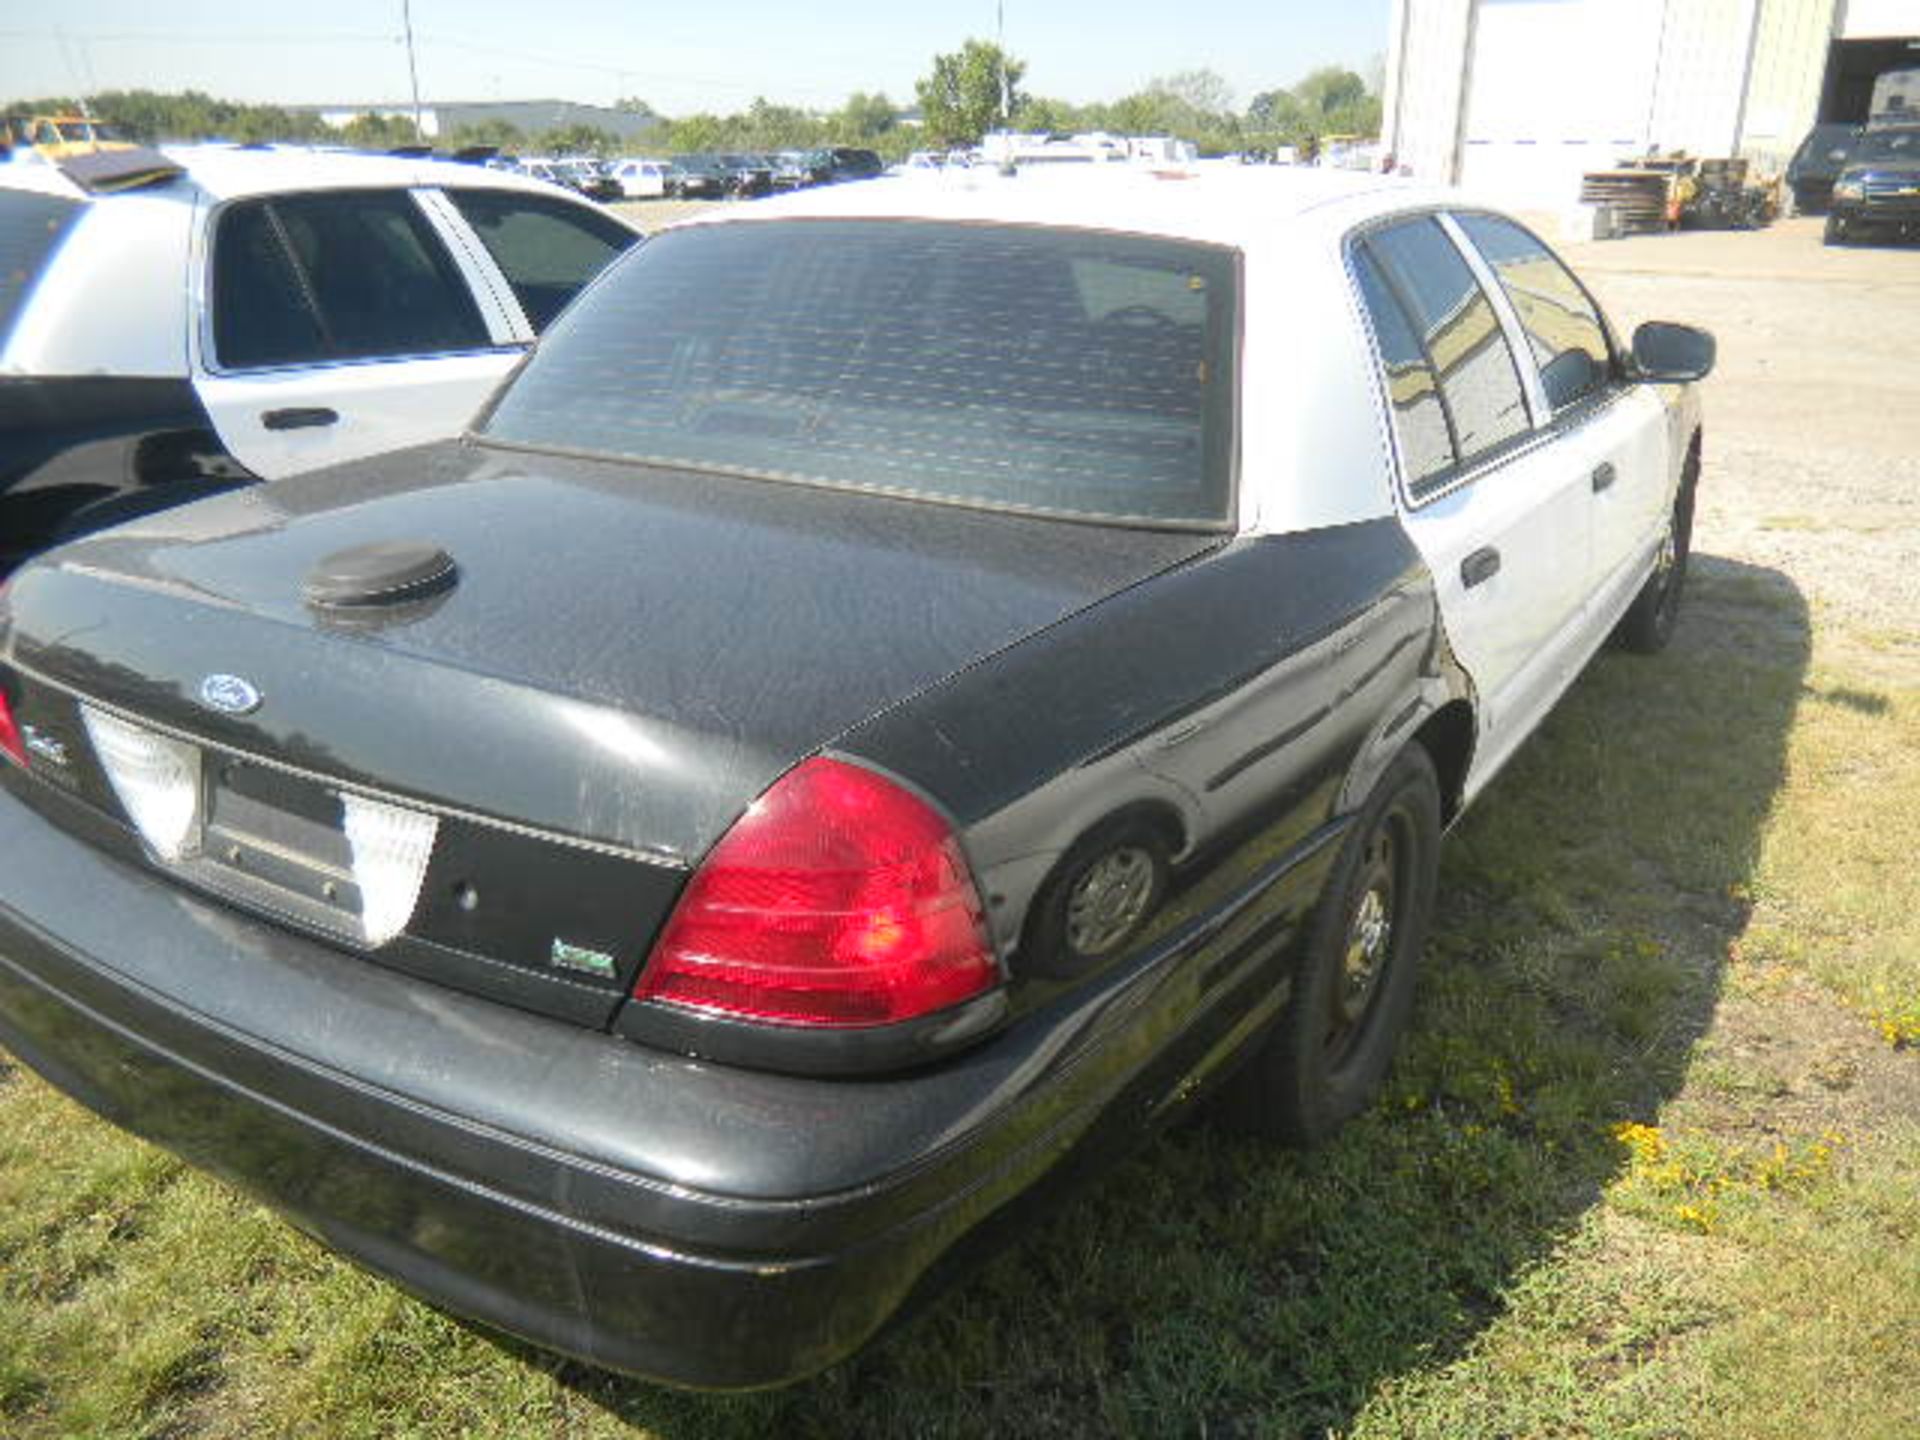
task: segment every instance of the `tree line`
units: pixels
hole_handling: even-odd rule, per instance
[[[1360,75],[1338,66],[1319,68],[1291,87],[1259,92],[1242,111],[1222,77],[1207,69],[1162,76],[1119,100],[1079,105],[1027,91],[1025,63],[990,43],[968,39],[956,53],[937,55],[915,88],[922,124],[903,124],[898,106],[883,92],[855,92],[836,110],[820,113],[757,98],[742,111],[661,117],[640,97],[617,100],[614,108],[655,119],[645,135],[627,141],[600,127],[576,125],[529,133],[499,120],[456,126],[433,141],[443,150],[488,144],[508,153],[611,154],[804,149],[830,145],[864,146],[895,160],[916,149],[973,145],[991,129],[1169,135],[1194,142],[1205,155],[1290,145],[1335,134],[1372,135],[1379,129],[1380,101]],[[89,97],[86,108],[98,119],[134,140],[339,143],[377,150],[424,142],[410,117],[367,113],[336,129],[313,111],[227,101],[196,91],[112,90]],[[72,113],[79,102],[62,97],[6,103],[7,113]]]

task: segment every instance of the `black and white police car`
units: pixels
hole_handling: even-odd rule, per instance
[[[102,150],[61,165],[22,148],[0,167],[0,574],[58,538],[250,479],[270,479],[456,434],[544,326],[582,286],[640,235],[617,217],[559,188],[502,172],[429,160],[282,148],[207,146]]]
[[[1368,1103],[1407,1024],[1445,824],[1472,802],[1610,634],[1652,650],[1670,635],[1686,569],[1710,337],[1651,323],[1623,342],[1572,272],[1524,227],[1452,194],[1367,175],[1269,169],[1167,181],[1114,164],[1080,176],[880,180],[721,209],[648,240],[567,311],[465,437],[147,516],[34,560],[0,595],[0,1043],[105,1114],[255,1188],[334,1245],[449,1307],[599,1363],[702,1386],[761,1386],[807,1375],[857,1347],[916,1292],[1032,1212],[1022,1201],[1124,1146],[1216,1084],[1256,1128],[1313,1142]]]

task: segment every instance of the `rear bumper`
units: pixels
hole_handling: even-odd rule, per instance
[[[459,994],[250,920],[98,853],[8,794],[0,800],[0,1044],[104,1116],[249,1189],[329,1244],[439,1305],[597,1364],[678,1384],[736,1389],[796,1380],[851,1352],[884,1324],[936,1263],[987,1236],[1012,1202],[1081,1160],[1126,1144],[1252,1034],[1282,999],[1281,955],[1332,852],[1324,843],[1178,931],[1155,955],[1074,999],[1072,1008],[921,1076],[845,1081],[753,1074],[660,1054],[611,1036]]]

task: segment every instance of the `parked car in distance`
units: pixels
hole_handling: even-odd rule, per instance
[[[773,166],[765,157],[739,153],[728,153],[715,157],[723,175],[725,192],[733,198],[753,198],[770,193],[773,187]]]
[[[604,162],[591,157],[563,157],[555,163],[565,184],[591,199],[604,201],[623,198],[622,186],[613,178]]]
[[[702,154],[686,154],[675,157],[666,182],[668,196],[675,199],[721,198],[726,195],[729,181],[727,173],[716,157]]]
[[[1854,243],[1868,236],[1910,238],[1920,231],[1920,126],[1872,128],[1861,136],[1833,187],[1824,239],[1828,245]]]
[[[830,147],[819,153],[825,163],[825,183],[831,183],[872,178],[885,174],[885,166],[875,150],[857,147]]]
[[[1374,1096],[1407,1022],[1445,827],[1476,799],[1610,634],[1650,651],[1672,633],[1686,573],[1710,337],[1651,323],[1623,343],[1577,278],[1527,229],[1454,195],[1357,173],[1245,170],[1176,180],[1118,166],[1050,178],[835,187],[709,212],[630,253],[556,323],[467,438],[199,504],[80,540],[23,568],[0,605],[0,1044],[107,1116],[242,1181],[351,1256],[448,1307],[599,1364],[708,1388],[780,1384],[831,1364],[1026,1216],[1046,1189],[1126,1148],[1212,1090],[1243,1124],[1295,1142],[1323,1139]]]
[[[1811,215],[1826,214],[1835,181],[1845,166],[1862,133],[1862,127],[1850,124],[1825,123],[1814,126],[1788,163],[1785,176],[1797,213]]]
[[[614,163],[612,177],[619,187],[622,199],[662,198],[667,194],[671,162],[640,158],[627,158]]]
[[[820,152],[789,150],[770,157],[773,163],[772,178],[773,188],[778,191],[790,191],[805,188],[824,181],[828,173],[828,167],[814,164],[813,157]]]
[[[459,433],[542,327],[608,261],[640,237],[631,226],[564,192],[480,166],[300,150],[208,146],[124,152],[145,183],[115,192],[109,154],[86,157],[108,193],[78,185],[60,165],[20,159],[0,167],[0,502],[0,574],[61,536],[231,485],[269,479]]]

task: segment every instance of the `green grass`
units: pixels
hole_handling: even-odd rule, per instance
[[[1448,843],[1441,913],[1412,1036],[1380,1106],[1322,1152],[1292,1155],[1194,1123],[1167,1132],[898,1334],[817,1381],[783,1393],[715,1398],[669,1392],[557,1360],[438,1314],[345,1264],[231,1191],[96,1121],[17,1067],[0,1078],[0,1433],[10,1436],[811,1435],[1893,1436],[1920,1433],[1920,1063],[1902,1017],[1920,1016],[1920,884],[1902,853],[1920,805],[1920,696],[1911,685],[1813,664],[1800,599],[1774,577],[1722,563],[1699,579],[1676,648],[1655,660],[1605,655]]]

